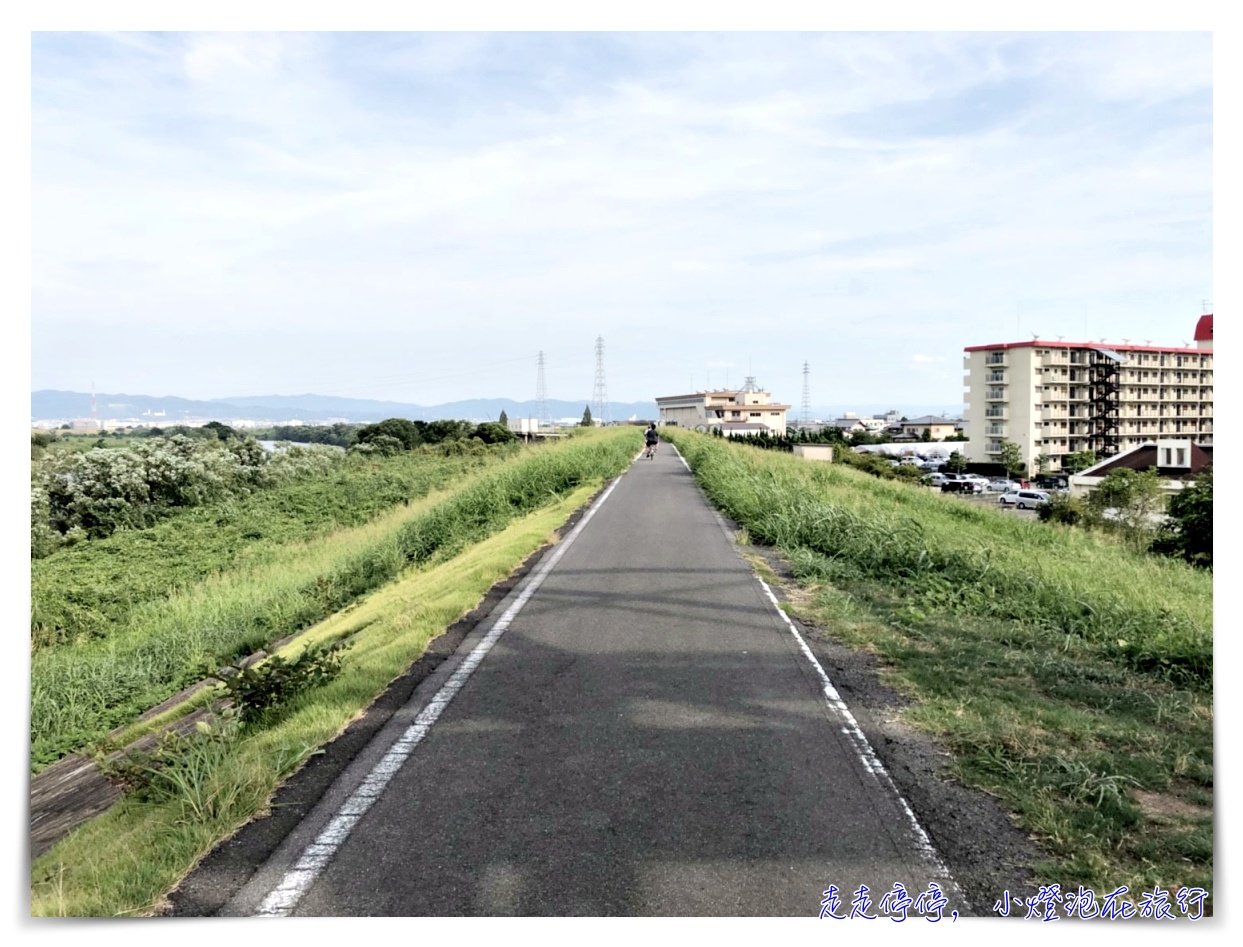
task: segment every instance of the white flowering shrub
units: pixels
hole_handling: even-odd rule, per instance
[[[253,439],[221,441],[174,436],[154,439],[125,449],[97,448],[81,454],[49,454],[32,466],[31,525],[31,553],[35,558],[49,554],[71,536],[104,537],[120,529],[136,529],[149,526],[172,509],[216,502],[324,471],[343,460],[344,453],[334,448],[316,445],[269,453]]]

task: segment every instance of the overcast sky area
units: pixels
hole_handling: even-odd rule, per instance
[[[799,406],[807,361],[812,404],[962,407],[964,346],[1042,338],[1182,345],[1212,298],[1212,34],[1205,33],[1084,33],[597,33],[33,34],[31,61],[32,208],[31,387],[194,398],[309,393],[431,404],[476,397],[534,398],[541,350],[549,398],[591,400],[597,336],[603,337],[609,400],[633,402],[755,378],[779,400]]]

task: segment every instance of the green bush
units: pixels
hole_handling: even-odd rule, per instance
[[[1070,497],[1070,494],[1052,493],[1048,502],[1037,507],[1037,516],[1040,521],[1057,523],[1073,526],[1085,522],[1085,508],[1082,500]]]
[[[232,667],[219,668],[209,676],[222,683],[231,702],[233,711],[244,725],[252,723],[286,702],[295,695],[328,682],[340,672],[342,651],[350,646],[347,642],[341,641],[330,644],[321,644],[306,648],[292,661],[277,655],[240,670]]]

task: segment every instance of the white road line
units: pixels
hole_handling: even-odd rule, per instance
[[[267,917],[288,916],[329,864],[361,818],[381,795],[390,781],[464,684],[617,485],[618,477],[591,506],[576,526],[538,569],[519,596],[508,608],[418,715],[415,720],[356,789],[339,808],[336,815],[304,851],[295,864],[261,903],[254,916]]]
[[[757,580],[796,641],[801,651],[820,679],[824,696],[831,710],[843,722],[842,731],[851,741],[864,767],[877,781],[880,786],[895,797],[905,814],[923,855],[931,865],[949,884],[953,884],[951,877],[927,834],[881,762],[849,709],[836,690],[827,674],[786,612],[782,609],[770,586],[757,575]]]
[[[843,722],[842,731],[850,740],[864,768],[877,782],[880,788],[892,794],[902,809],[914,834],[921,854],[942,880],[944,885],[956,893],[964,906],[968,906],[966,898],[953,880],[926,832],[871,746],[856,720],[789,616],[781,607],[770,586],[757,575],[756,579],[799,646],[802,653],[814,670],[822,683],[822,691],[831,711]],[[678,457],[689,471],[689,465],[678,451]]]

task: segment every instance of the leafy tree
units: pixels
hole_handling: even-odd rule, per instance
[[[1191,486],[1186,487],[1170,498],[1168,508],[1169,521],[1162,527],[1160,534],[1151,547],[1154,552],[1183,558],[1194,565],[1212,569],[1213,537],[1213,510],[1212,506],[1213,468],[1208,467],[1196,476]]]
[[[1051,456],[1046,453],[1040,453],[1036,455],[1035,462],[1039,474],[1044,474],[1048,472],[1051,464]]]
[[[1086,507],[1094,522],[1116,528],[1128,539],[1137,543],[1154,530],[1153,516],[1164,509],[1167,502],[1156,467],[1142,472],[1124,468],[1111,471],[1093,490],[1087,499]]]
[[[1072,474],[1080,472],[1097,463],[1096,453],[1089,448],[1081,451],[1065,454],[1062,459],[1063,470]]]
[[[930,442],[933,440],[931,430],[931,428],[924,428],[921,433],[919,439],[922,442]]]
[[[357,439],[359,444],[368,443],[382,436],[396,439],[406,451],[412,449],[426,440],[414,422],[403,418],[391,418],[380,422],[362,427],[358,432]]]
[[[500,413],[497,424],[498,423],[503,426],[508,427],[508,419],[507,414],[503,409]]]
[[[1019,445],[1013,442],[1005,441],[1001,445],[997,461],[1005,468],[1007,479],[1023,468],[1024,464],[1022,456],[1022,451]]]
[[[429,422],[415,422],[421,431],[424,440],[428,443],[440,443],[445,441],[466,438],[471,434],[473,426],[469,421],[442,419]]]
[[[874,434],[867,431],[854,431],[847,436],[846,441],[851,447],[857,446],[892,442],[892,438],[888,435],[879,433]]]
[[[233,428],[221,422],[214,420],[202,425],[202,432],[205,434],[209,432],[222,441],[229,439],[238,439],[240,436]]]
[[[498,422],[483,422],[476,427],[472,437],[477,438],[486,444],[506,443],[512,441],[517,440],[517,436],[506,427]]]
[[[967,458],[960,452],[954,450],[949,456],[946,462],[947,469],[955,473],[961,473],[965,472],[968,464]]]
[[[593,423],[591,412],[589,406],[585,406],[585,409],[580,424],[581,427],[591,427]]]
[[[351,450],[355,453],[365,455],[394,456],[401,453],[407,449],[401,440],[388,434],[377,434],[357,443]]]

